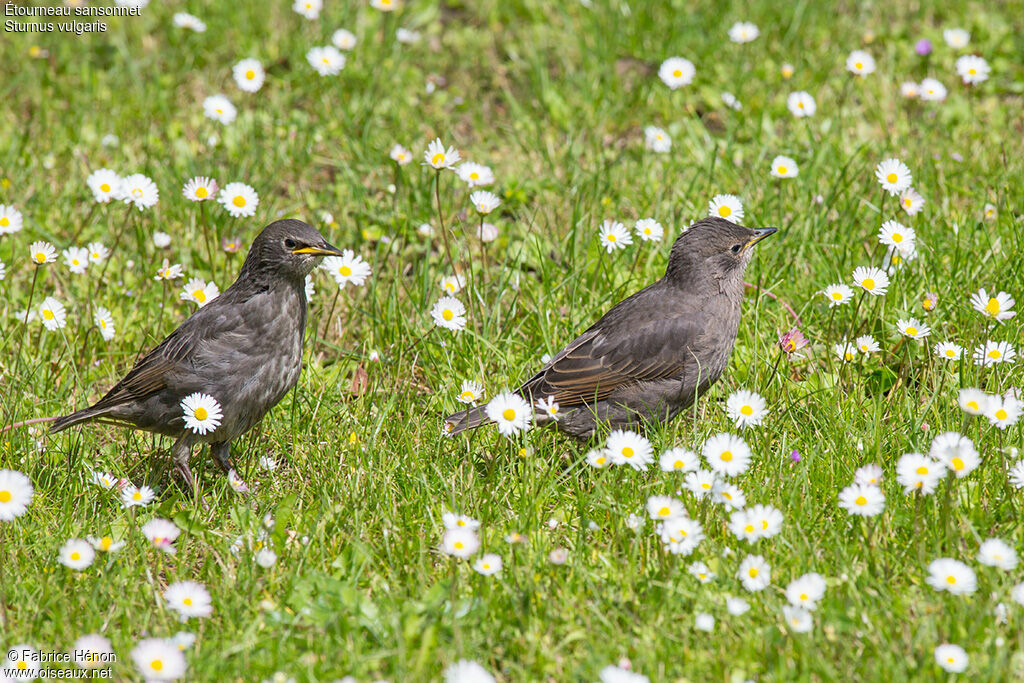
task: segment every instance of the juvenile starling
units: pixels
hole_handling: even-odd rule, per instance
[[[307,304],[304,279],[323,255],[342,255],[316,229],[298,220],[280,220],[269,225],[255,238],[236,281],[222,294],[198,310],[148,354],[96,404],[55,420],[50,432],[58,432],[70,426],[92,420],[111,422],[177,438],[172,447],[173,461],[190,489],[195,485],[188,461],[193,444],[208,443],[215,460],[226,471],[230,470],[230,442],[250,429],[297,383],[300,373]],[[194,392],[209,394],[221,404],[223,416],[218,427],[202,436],[186,429],[181,400]]]
[[[567,434],[589,439],[602,424],[614,429],[643,427],[645,423],[666,423],[688,407],[717,380],[726,367],[738,331],[744,287],[743,273],[751,258],[753,244],[776,232],[777,228],[750,229],[713,216],[697,222],[675,240],[664,277],[616,305],[608,313],[559,352],[540,371],[515,391],[531,404],[550,398],[559,405],[557,426]],[[475,408],[446,417],[449,435],[474,428],[487,421],[484,407]]]

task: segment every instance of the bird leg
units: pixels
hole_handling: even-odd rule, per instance
[[[175,467],[184,480],[190,493],[194,493],[195,489],[195,480],[188,463],[191,451],[191,445],[186,441],[186,437],[182,435],[173,445],[171,451]]]

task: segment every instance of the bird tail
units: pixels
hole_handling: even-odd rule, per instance
[[[451,415],[445,418],[445,424],[448,428],[447,435],[454,435],[470,429],[478,427],[489,420],[486,416],[485,407],[478,407],[469,409]]]
[[[109,409],[103,408],[98,409],[94,406],[86,408],[65,416],[58,417],[50,427],[50,433],[54,433],[62,431],[72,426],[89,420],[102,415]]]

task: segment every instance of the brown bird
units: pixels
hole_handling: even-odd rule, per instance
[[[300,373],[307,304],[304,279],[324,255],[342,255],[314,228],[298,220],[281,220],[268,225],[254,240],[235,283],[208,304],[199,309],[145,357],[95,405],[57,419],[50,428],[55,433],[79,423],[94,420],[117,423],[176,438],[171,450],[175,465],[191,490],[195,480],[187,462],[194,444],[208,443],[215,460],[226,471],[230,470],[230,442],[250,429],[296,385]],[[182,399],[196,392],[208,394],[220,403],[223,414],[219,426],[204,435],[185,428]]]
[[[557,427],[572,436],[589,439],[603,424],[610,428],[642,428],[645,423],[666,423],[690,405],[714,383],[726,368],[738,330],[744,289],[743,276],[757,242],[776,232],[777,228],[750,229],[713,216],[698,221],[675,240],[664,277],[616,305],[607,314],[556,354],[540,371],[515,391],[531,404],[550,398],[559,405]],[[484,407],[476,407],[445,418],[449,435],[475,428],[487,421]],[[538,413],[537,420],[546,421],[546,415]]]

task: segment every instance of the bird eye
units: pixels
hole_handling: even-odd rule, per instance
[[[290,249],[294,249],[297,245],[297,244],[293,239],[289,238],[287,238],[284,242],[286,248]]]
[[[743,245],[739,244],[735,244],[731,249],[732,253],[737,254],[739,253]]]

